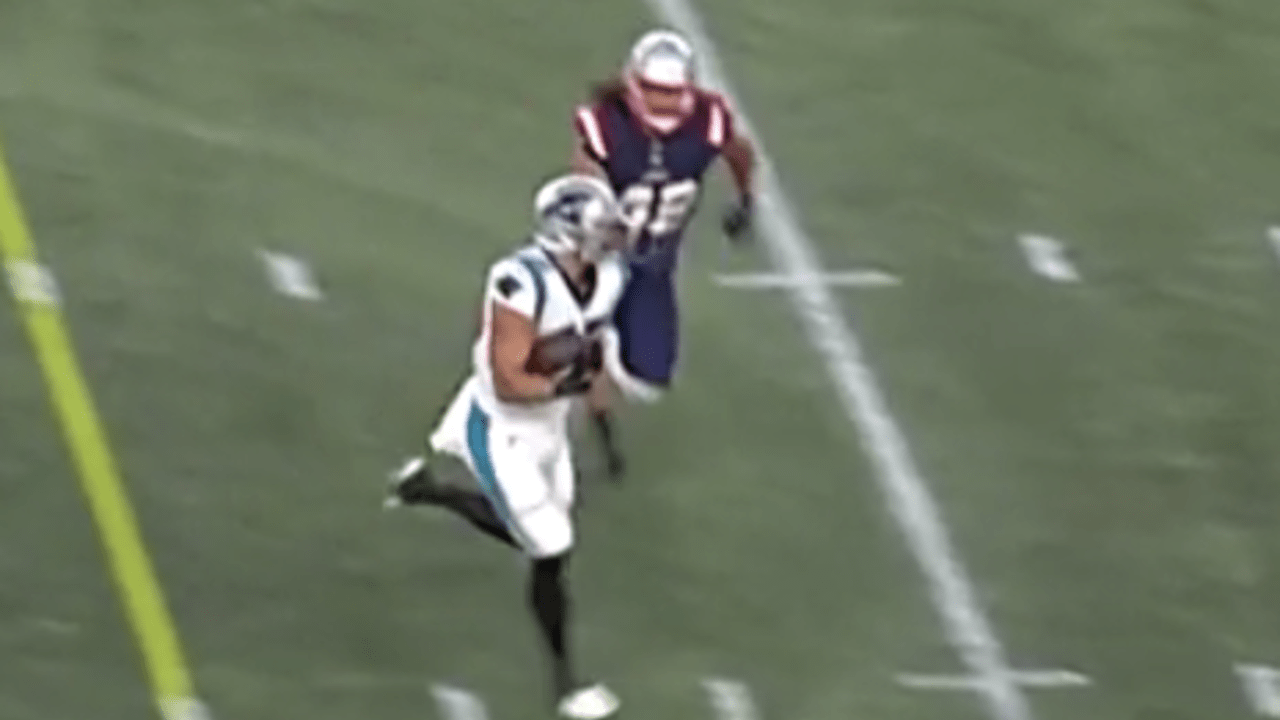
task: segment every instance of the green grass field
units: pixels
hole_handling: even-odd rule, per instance
[[[200,695],[220,719],[437,718],[428,685],[443,682],[475,692],[497,720],[546,717],[537,640],[522,603],[522,574],[509,554],[448,516],[381,511],[383,474],[416,447],[464,371],[483,267],[523,235],[531,187],[568,159],[570,110],[588,81],[612,71],[634,35],[654,22],[641,0],[441,3],[403,0],[67,0],[0,2],[0,130],[34,236],[64,291],[64,310],[188,653]],[[1026,691],[1038,720],[1216,720],[1255,717],[1232,664],[1280,662],[1280,269],[1266,242],[1280,168],[1280,5],[1252,0],[1080,0],[701,0],[699,8],[827,267],[883,266],[904,280],[898,288],[838,290],[1013,666],[1070,669],[1090,676],[1092,687]],[[683,275],[684,358],[678,390],[656,407],[628,409],[623,429],[633,468],[624,486],[607,484],[592,443],[581,446],[582,543],[574,565],[582,662],[622,694],[628,718],[716,720],[699,682],[720,675],[749,685],[764,720],[995,720],[971,694],[904,689],[895,675],[963,671],[829,379],[782,292],[720,289],[712,272],[767,269],[763,252],[727,257],[707,210],[691,232]],[[0,713],[5,720],[133,720],[153,713],[143,672],[26,336],[7,300],[0,333]],[[306,258],[326,296],[313,304],[275,294],[256,255],[261,248]],[[1083,282],[1057,285],[1031,273],[1014,239],[1030,231],[1066,242]],[[704,204],[713,211],[726,191],[719,181]]]

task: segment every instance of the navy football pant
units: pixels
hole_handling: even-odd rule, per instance
[[[647,384],[659,387],[668,387],[674,375],[678,348],[678,320],[674,279],[671,274],[663,272],[655,273],[633,265],[631,275],[615,312],[614,323],[618,336],[621,365],[628,375]]]

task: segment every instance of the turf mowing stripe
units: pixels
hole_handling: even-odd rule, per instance
[[[874,287],[895,286],[901,284],[900,278],[878,270],[849,270],[827,272],[814,277],[796,277],[781,273],[761,273],[717,274],[712,276],[713,282],[722,287],[746,289],[786,289],[807,283],[814,283],[836,287]]]
[[[846,411],[872,463],[875,477],[926,581],[932,601],[949,640],[970,673],[975,676],[989,715],[996,720],[1031,720],[1033,714],[1027,698],[1015,680],[1003,648],[952,545],[937,505],[909,450],[905,436],[890,412],[874,373],[865,360],[861,343],[845,322],[828,287],[813,280],[823,272],[812,243],[802,229],[774,171],[774,164],[739,103],[734,99],[741,128],[756,140],[760,173],[758,210],[764,244],[777,270],[800,281],[789,293],[811,342],[823,357]],[[731,99],[735,98],[701,19],[688,0],[647,0],[655,14],[687,36],[698,50],[705,77]]]
[[[59,307],[57,290],[51,275],[40,264],[6,163],[0,150],[0,247],[14,294],[78,474],[106,554],[111,573],[145,663],[154,698],[163,717],[169,720],[196,720],[209,717],[203,706],[194,696],[193,685],[179,641],[104,434]]]

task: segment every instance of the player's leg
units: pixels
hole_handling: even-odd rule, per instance
[[[424,458],[418,457],[407,461],[392,477],[392,493],[385,504],[389,507],[400,505],[432,505],[446,508],[461,516],[481,531],[508,545],[516,547],[515,540],[487,497],[479,492],[443,484],[438,482]]]
[[[515,540],[488,498],[476,491],[442,484],[438,482],[425,457],[409,459],[399,470],[391,474],[391,488],[383,506],[392,507],[403,505],[433,505],[446,508],[458,514],[485,533],[509,545],[515,545]],[[463,460],[474,474],[476,470],[469,447],[469,422],[474,403],[474,378],[470,378],[461,386],[430,436],[429,445],[432,452],[453,455]]]
[[[616,712],[619,705],[617,698],[603,684],[583,684],[576,673],[568,637],[571,602],[567,573],[573,539],[571,510],[574,497],[574,474],[568,437],[559,437],[540,454],[547,462],[540,465],[545,469],[549,492],[548,502],[521,518],[522,525],[535,541],[529,589],[529,599],[551,658],[553,684],[558,700],[558,711],[563,716],[580,720],[604,718]]]
[[[474,468],[481,488],[519,545],[531,559],[527,598],[549,653],[555,697],[561,702],[575,694],[579,687],[567,639],[570,603],[566,579],[568,560],[574,541],[572,522],[566,508],[553,497],[553,470],[563,434],[550,429],[546,432],[515,431],[490,421],[485,413],[476,407],[468,422],[468,436]]]
[[[574,467],[571,443],[566,439],[555,448],[554,458],[551,464],[551,496],[553,501],[573,517],[573,513],[576,497],[576,472]]]
[[[625,471],[625,459],[620,450],[616,437],[612,409],[614,391],[608,373],[601,373],[594,380],[587,397],[588,414],[606,452],[609,475],[614,478],[620,477]]]
[[[557,700],[557,710],[562,716],[576,720],[598,720],[614,714],[620,705],[616,697],[604,684],[582,684],[573,667],[571,650],[567,637],[571,603],[567,575],[569,551],[560,554],[533,559],[529,587],[529,600],[542,633],[552,661],[553,686]]]
[[[522,549],[531,559],[527,597],[551,658],[552,681],[559,712],[572,720],[598,720],[616,712],[617,700],[603,685],[583,686],[576,675],[567,635],[571,603],[567,583],[567,566],[574,539],[572,522],[566,502],[572,502],[572,470],[565,433],[526,433],[495,422],[473,402],[464,422],[458,425],[466,447],[465,458],[484,494],[471,494],[436,484],[424,462],[409,461],[402,472],[409,478],[397,487],[397,495],[405,501],[431,502],[457,511],[482,530]],[[455,445],[449,432],[436,432],[432,438],[432,446],[447,451]]]
[[[620,390],[632,398],[651,402],[660,398],[663,391],[670,386],[675,372],[678,350],[678,324],[674,280],[668,274],[636,271],[632,276],[614,319],[614,333],[606,336],[605,361],[609,373]]]
[[[597,376],[587,396],[588,414],[605,451],[609,476],[616,479],[624,475],[626,463],[617,440],[612,410],[614,390],[609,371]],[[629,280],[618,303],[613,320],[616,328],[618,322],[626,323],[631,312],[630,307],[635,301],[635,293],[634,282]],[[610,357],[618,354],[616,348],[618,344],[617,331],[613,330],[604,339],[606,347],[602,350],[606,364]]]
[[[528,600],[550,655],[553,687],[557,699],[566,696],[578,685],[567,640],[567,628],[570,604],[566,583],[568,560],[575,540],[571,518],[554,496],[553,469],[558,438],[551,432],[544,435],[527,436],[515,441],[526,449],[527,464],[521,467],[507,466],[508,455],[499,457],[495,468],[500,486],[511,488],[503,500],[511,515],[511,525],[518,530],[522,546],[531,559]]]
[[[480,492],[439,483],[424,459],[410,459],[393,478],[392,496],[387,504],[421,505],[426,504],[443,507],[453,511],[487,534],[513,547],[530,548],[529,538],[523,534],[516,514],[549,502],[549,487],[538,470],[539,461],[529,443],[493,419],[472,400],[462,430],[462,458],[477,480]],[[431,445],[448,453],[454,445],[448,432],[438,431],[432,435]]]
[[[562,432],[507,438],[508,446],[518,452],[499,452],[494,455],[493,480],[503,495],[495,502],[500,512],[508,514],[508,523],[521,546],[531,559],[527,598],[548,652],[553,692],[561,714],[571,718],[600,718],[612,713],[617,704],[611,693],[601,685],[589,686],[582,683],[577,673],[568,635],[572,602],[568,582],[568,565],[574,542],[572,518],[565,500],[571,501],[572,485],[563,482],[563,470],[572,472],[567,451],[568,439]]]
[[[567,550],[561,554],[532,559],[528,590],[528,599],[550,657],[553,689],[558,701],[572,693],[578,683],[567,639],[567,629],[570,607],[570,601],[566,577],[569,555]]]
[[[636,269],[629,280],[615,312],[613,326],[605,335],[604,359],[609,382],[601,382],[598,391],[601,397],[615,388],[631,398],[649,402],[656,401],[674,373],[676,344],[673,284],[669,276]],[[624,471],[625,464],[607,402],[592,397],[589,403],[594,424],[608,454],[611,475],[617,477]]]

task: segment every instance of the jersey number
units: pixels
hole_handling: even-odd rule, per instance
[[[687,179],[657,185],[645,183],[638,183],[630,186],[622,193],[620,201],[630,229],[632,242],[646,231],[651,237],[658,237],[680,230],[688,219],[698,197],[699,185],[696,180]]]

